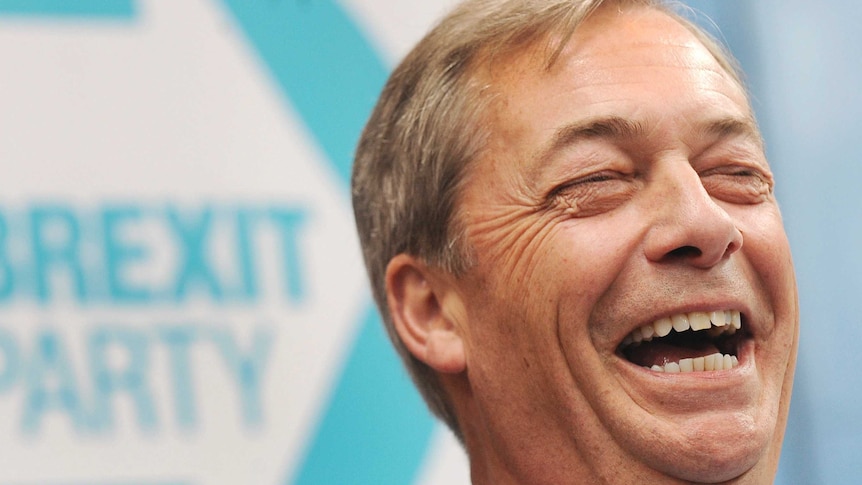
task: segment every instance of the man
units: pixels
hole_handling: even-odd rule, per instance
[[[787,415],[797,346],[798,308],[792,263],[758,129],[743,88],[724,52],[697,29],[656,2],[597,0],[475,0],[460,6],[424,39],[393,73],[359,143],[353,182],[354,209],[374,293],[391,336],[430,407],[466,445],[475,484],[712,483],[768,484],[774,479]]]

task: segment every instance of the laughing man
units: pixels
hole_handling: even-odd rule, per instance
[[[788,411],[797,344],[798,304],[791,258],[758,128],[734,63],[709,37],[661,3],[643,0],[467,0],[430,32],[391,75],[359,144],[353,178],[354,207],[367,267],[387,328],[431,410],[453,430],[468,451],[473,484],[592,484],[773,483]]]

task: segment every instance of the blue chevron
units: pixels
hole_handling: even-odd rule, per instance
[[[224,0],[285,96],[314,136],[344,189],[348,189],[353,150],[364,123],[386,78],[387,70],[368,42],[341,8],[332,1]],[[405,375],[386,337],[373,305],[369,302],[359,324],[359,332],[331,398],[298,470],[286,477],[284,483],[298,485],[348,484],[365,485],[404,485],[412,482],[425,454],[434,424],[421,400]]]
[[[268,69],[273,78],[325,153],[340,182],[347,188],[349,182],[353,151],[365,121],[387,76],[387,70],[362,34],[338,5],[329,0],[223,0]]]

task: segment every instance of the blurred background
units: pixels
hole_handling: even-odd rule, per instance
[[[429,417],[388,345],[371,304],[353,228],[348,187],[352,148],[390,68],[454,1],[379,0],[0,0],[0,435],[0,485],[119,484],[468,485],[467,461],[450,435]],[[837,357],[854,357],[853,345],[862,339],[862,193],[855,187],[862,177],[862,147],[856,133],[862,108],[859,21],[862,5],[852,0],[689,1],[699,20],[730,46],[745,70],[778,183],[778,193],[795,256],[801,296],[802,335],[791,416],[777,484],[857,484],[862,477],[862,377]]]

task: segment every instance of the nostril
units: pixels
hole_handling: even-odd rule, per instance
[[[725,250],[725,254],[731,254],[735,252],[739,249],[740,249],[742,245],[741,243],[741,239],[740,237],[739,241],[735,240],[730,242]]]
[[[683,246],[675,249],[666,254],[668,258],[677,259],[696,258],[701,256],[702,252],[699,248],[692,246]]]
[[[714,217],[704,223],[698,223],[696,219],[685,217],[685,213],[675,215],[671,213],[666,220],[659,220],[655,222],[644,237],[644,254],[649,261],[656,263],[688,264],[702,268],[712,267],[739,251],[743,244],[742,232],[736,227],[726,214],[720,218]]]

